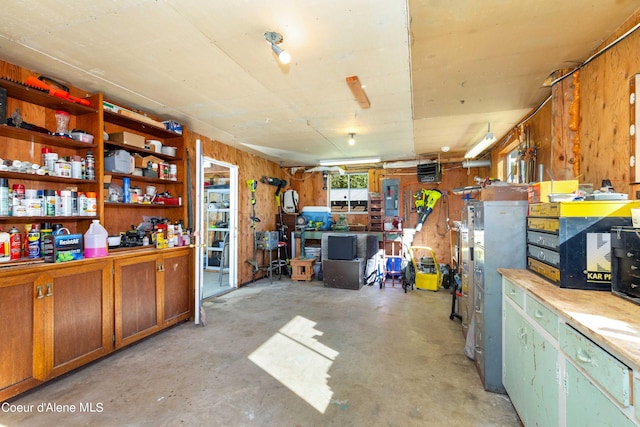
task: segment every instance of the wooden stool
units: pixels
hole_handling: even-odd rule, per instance
[[[315,257],[313,258],[306,258],[302,259],[298,258],[291,259],[290,262],[292,269],[291,279],[297,281],[311,281],[314,274],[313,265],[315,261]]]

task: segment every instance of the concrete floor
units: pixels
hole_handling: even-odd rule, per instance
[[[472,362],[463,355],[464,344],[459,320],[449,320],[451,297],[449,290],[403,292],[401,288],[364,287],[359,291],[324,288],[321,282],[294,283],[284,278],[271,284],[265,279],[206,302],[207,327],[185,323],[163,332],[13,400],[13,404],[34,405],[31,412],[9,413],[0,410],[0,426],[219,426],[518,426],[519,422],[508,397],[483,391]],[[37,412],[40,403],[66,405],[60,412]]]

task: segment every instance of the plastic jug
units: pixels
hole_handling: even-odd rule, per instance
[[[10,235],[6,232],[0,231],[0,262],[6,262],[10,260]]]
[[[108,241],[107,243],[108,234],[107,230],[99,223],[99,220],[93,220],[88,230],[84,235],[84,257],[87,258],[103,257],[108,255]]]

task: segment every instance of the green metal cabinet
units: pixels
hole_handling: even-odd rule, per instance
[[[593,385],[589,379],[570,363],[567,361],[565,369],[566,373],[566,427],[599,427],[606,426],[619,427],[634,426],[636,424],[627,418],[618,407],[597,388]]]
[[[531,329],[528,323],[524,318],[514,307],[512,302],[505,299],[503,307],[503,384],[509,396],[521,419],[525,425],[529,425],[528,419],[527,402],[529,399],[527,388],[522,384],[527,384],[531,374],[528,368],[532,354],[530,342]]]
[[[598,344],[571,326],[569,318],[561,312],[554,312],[549,306],[515,283],[503,277],[503,308],[502,312],[503,334],[503,384],[517,412],[525,426],[560,426],[575,427],[602,426],[621,427],[638,425],[639,413],[640,378],[633,378],[635,393],[632,392],[632,369],[614,357]]]
[[[513,304],[513,301],[525,303],[525,300],[505,298],[503,312],[504,343],[503,374],[503,383],[512,402],[525,426],[556,426],[559,422],[559,406],[558,401],[559,389],[557,369],[558,359],[558,352],[554,344],[548,341],[534,326],[534,321],[518,311]],[[505,294],[508,295],[510,287],[505,285]]]
[[[532,355],[529,359],[530,365],[529,389],[531,393],[527,402],[527,412],[530,423],[526,425],[536,426],[554,426],[558,424],[559,416],[559,407],[558,356],[558,352],[552,343],[544,338],[536,329],[532,328],[531,338],[532,342],[531,346],[533,350]]]

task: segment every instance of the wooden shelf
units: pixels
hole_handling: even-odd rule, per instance
[[[104,121],[115,124],[143,133],[152,135],[161,138],[182,138],[183,135],[137,120],[136,119],[108,111],[104,111]],[[104,142],[111,144],[108,140]]]
[[[104,146],[115,147],[120,148],[130,152],[147,155],[152,155],[164,160],[171,161],[179,161],[183,158],[179,156],[173,156],[162,153],[155,152],[155,151],[131,145],[118,142],[110,141],[104,141]]]
[[[53,176],[32,174],[26,173],[4,171],[0,171],[0,177],[4,178],[28,181],[48,182],[52,182],[74,184],[80,185],[83,184],[88,184],[97,185],[97,180],[91,180]]]
[[[115,178],[130,178],[132,182],[142,182],[162,184],[171,184],[169,185],[176,184],[183,184],[183,182],[181,181],[156,178],[135,175],[118,173],[116,172],[104,172],[105,175],[109,175]]]
[[[29,130],[6,125],[0,125],[0,136],[34,143],[56,146],[65,148],[80,149],[90,149],[97,150],[98,145],[95,143],[87,143],[70,139]]]
[[[91,106],[87,106],[83,105],[50,95],[46,92],[17,83],[2,79],[0,79],[0,87],[7,89],[7,95],[12,98],[53,109],[58,110],[58,109],[66,111],[73,115],[94,114],[98,113],[97,107]]]
[[[145,209],[150,208],[164,209],[171,208],[183,208],[183,205],[178,205],[180,204],[174,205],[169,204],[153,203],[149,204],[141,203],[133,203],[111,202],[104,202],[104,207],[120,207],[143,208]]]

